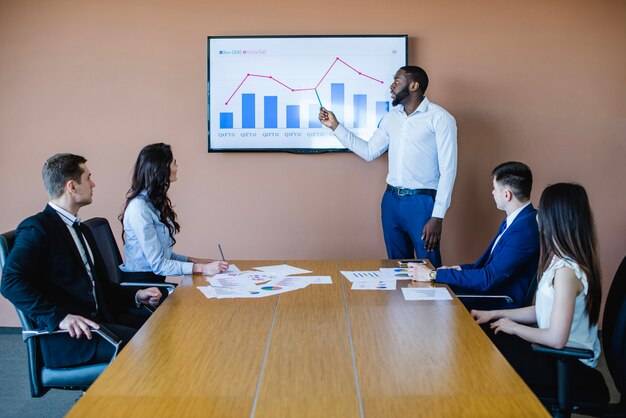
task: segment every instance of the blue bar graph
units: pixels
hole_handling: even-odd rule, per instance
[[[223,129],[232,129],[233,127],[233,113],[231,112],[221,112],[220,115],[220,128]]]
[[[300,105],[286,105],[286,128],[300,128]]]
[[[377,128],[382,119],[389,111],[389,102],[387,101],[377,101],[376,104],[376,120]]]
[[[323,126],[319,120],[319,104],[315,103],[309,105],[309,128],[322,128]]]
[[[345,99],[344,92],[345,92],[343,83],[331,83],[331,109],[339,121],[344,121],[344,111]]]
[[[278,106],[277,108],[278,101],[278,96],[264,96],[264,128],[278,128]]]
[[[304,104],[282,104],[279,109],[279,95],[271,95],[263,96],[263,101],[258,103],[259,109],[257,106],[255,93],[242,93],[241,98],[241,129],[248,129],[294,129],[323,128],[324,126],[319,120],[319,102]],[[345,83],[330,83],[330,97],[329,106],[339,121],[352,128],[368,129],[378,125],[382,119],[390,111],[390,101],[377,101],[370,97],[371,104],[375,104],[374,109],[368,109],[368,94],[362,93],[353,94],[349,91],[347,96],[352,96],[352,103],[346,100]],[[219,126],[223,129],[234,129],[239,119],[239,112],[219,112]],[[257,126],[256,117],[257,113],[264,124]],[[319,94],[327,98],[328,90]],[[350,104],[353,110],[346,115],[346,110],[350,110]],[[279,119],[279,112],[285,116]]]
[[[242,94],[242,128],[255,128],[255,94]]]
[[[354,110],[354,121],[353,128],[367,128],[367,95],[363,94],[356,94],[353,96]]]

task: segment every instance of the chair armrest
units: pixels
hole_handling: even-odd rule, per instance
[[[460,299],[466,298],[495,299],[502,299],[508,304],[513,303],[513,299],[510,297],[506,295],[484,295],[466,294],[468,295],[461,294],[457,294],[459,295],[455,295]]]
[[[130,287],[136,287],[143,288],[154,287],[167,289],[167,294],[171,294],[176,287],[176,284],[172,283],[164,283],[160,282],[156,283],[142,282],[122,282],[119,286]]]
[[[99,336],[105,341],[110,344],[114,346],[115,350],[111,360],[113,360],[116,356],[122,343],[122,340],[108,329],[101,324],[99,329],[90,328],[91,333]],[[24,342],[32,338],[38,338],[51,335],[58,334],[69,334],[69,330],[58,330],[51,332],[43,330],[26,330],[22,332],[22,338]]]
[[[557,349],[538,344],[532,344],[532,349],[533,351],[557,357],[565,358],[586,359],[590,359],[594,357],[594,353],[592,350],[579,348],[569,347],[565,347],[561,349]]]

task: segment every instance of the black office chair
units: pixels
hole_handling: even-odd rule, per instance
[[[605,306],[603,317],[602,342],[607,365],[616,387],[620,394],[620,401],[615,404],[609,404],[609,393],[601,373],[597,370],[590,368],[586,368],[586,376],[578,381],[572,382],[569,375],[569,363],[593,357],[593,351],[565,347],[559,350],[535,344],[532,350],[556,357],[557,363],[557,388],[538,388],[538,396],[542,402],[552,410],[555,417],[569,417],[573,410],[577,413],[594,416],[611,417],[626,417],[626,401],[624,397],[624,390],[626,386],[626,256],[622,261],[616,273],[610,288]]]
[[[473,294],[457,294],[456,296],[465,304],[469,306],[474,305],[478,308],[484,310],[501,309],[509,309],[505,306],[513,303],[513,299],[507,295],[495,295]],[[537,275],[535,274],[531,280],[524,299],[522,306],[528,306],[532,305],[537,286]]]
[[[97,247],[103,258],[109,280],[122,286],[143,287],[156,287],[165,290],[161,302],[175,289],[176,285],[172,283],[167,283],[163,281],[157,281],[159,276],[154,275],[154,281],[145,279],[152,276],[144,273],[133,273],[123,272],[119,267],[123,261],[110,225],[106,218],[96,217],[83,221],[83,224],[87,226],[94,237]],[[148,309],[152,309],[144,305]]]
[[[17,313],[23,329],[22,337],[27,347],[27,354],[29,369],[29,378],[32,397],[41,397],[51,388],[75,390],[86,390],[108,365],[110,362],[79,366],[53,369],[44,366],[40,344],[40,340],[52,334],[67,334],[67,330],[60,330],[52,333],[37,329],[32,321],[20,310],[16,308]],[[4,268],[6,260],[15,240],[15,230],[0,235],[0,271]],[[101,325],[100,329],[90,329],[96,338],[101,338],[114,346],[115,350],[111,361],[115,358],[122,341]]]

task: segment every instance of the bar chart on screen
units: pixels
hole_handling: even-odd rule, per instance
[[[218,149],[339,149],[343,147],[328,128],[324,127],[318,119],[320,106],[333,111],[342,124],[364,139],[369,138],[391,106],[388,86],[396,70],[406,63],[406,39],[355,37],[270,37],[266,38],[209,38],[209,69],[208,92],[209,122],[209,146]]]

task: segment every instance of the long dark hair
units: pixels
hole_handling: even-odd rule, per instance
[[[567,257],[575,261],[586,274],[588,282],[588,292],[585,299],[585,309],[592,325],[598,323],[601,299],[601,279],[597,247],[597,240],[593,218],[586,191],[581,185],[568,183],[559,183],[547,187],[543,192],[540,199],[538,213],[538,219],[540,235],[540,257],[538,273],[539,278],[548,267],[553,255],[562,258]]]
[[[170,145],[162,143],[154,143],[146,146],[141,150],[134,166],[131,186],[126,195],[126,200],[124,211],[119,215],[118,219],[123,223],[124,214],[131,200],[145,190],[149,201],[156,209],[159,212],[160,220],[168,229],[173,245],[176,241],[174,237],[175,233],[180,232],[180,226],[177,221],[177,215],[173,209],[171,201],[167,195],[170,185],[170,166],[173,160],[173,155]],[[124,240],[124,233],[122,237]]]

